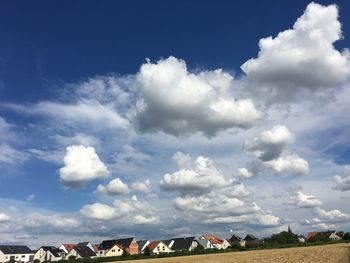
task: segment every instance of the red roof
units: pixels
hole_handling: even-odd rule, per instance
[[[309,232],[307,238],[309,239],[313,237],[316,237],[318,233],[316,232]]]
[[[66,249],[68,252],[69,252],[78,245],[76,244],[63,244],[63,245]]]
[[[149,251],[153,251],[157,246],[160,242],[161,241],[153,241],[151,242],[150,243],[147,247],[151,250]]]
[[[224,240],[216,236],[212,235],[203,235],[201,239],[205,240],[209,240],[210,241],[214,244],[221,244],[225,241]]]

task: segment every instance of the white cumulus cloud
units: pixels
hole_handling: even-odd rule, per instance
[[[174,57],[169,57],[154,64],[149,61],[141,66],[140,71],[137,75],[137,83],[141,96],[133,113],[138,128],[142,131],[161,131],[175,135],[185,134],[197,132],[201,132],[209,136],[213,136],[219,131],[236,127],[247,129],[253,126],[255,122],[263,117],[263,113],[255,107],[254,103],[249,99],[237,99],[230,95],[229,89],[232,84],[233,77],[229,74],[220,70],[192,73],[188,71],[185,62]]]
[[[122,182],[123,181],[119,178],[117,178],[112,180],[105,186],[100,184],[95,191],[95,193],[99,193],[111,195],[117,195],[126,194],[130,192],[128,185]]]
[[[250,152],[263,161],[269,161],[278,158],[281,154],[285,147],[295,141],[295,135],[289,131],[289,129],[285,126],[280,125],[276,125],[270,130],[265,131],[261,133],[261,134],[250,141],[246,141],[244,145],[244,149],[248,152]]]
[[[201,193],[210,191],[214,188],[228,186],[233,182],[226,179],[215,165],[211,159],[200,156],[197,157],[192,166],[192,168],[186,169],[181,169],[173,173],[168,173],[164,175],[160,182],[160,188],[165,191],[195,192]]]
[[[292,29],[286,30],[280,33],[274,38],[270,37],[264,38],[259,41],[259,46],[260,50],[257,58],[253,58],[244,63],[241,67],[243,71],[247,74],[247,80],[255,94],[255,96],[260,93],[272,100],[286,101],[291,99],[298,92],[302,90],[317,91],[328,89],[348,79],[350,75],[350,58],[348,49],[341,52],[335,49],[333,43],[338,40],[342,39],[341,25],[338,19],[338,11],[336,5],[323,6],[315,3],[310,3],[301,17],[297,19]]]
[[[67,152],[63,160],[64,164],[64,167],[60,168],[60,179],[63,186],[69,188],[80,188],[84,187],[87,182],[97,179],[102,179],[107,178],[110,174],[106,166],[100,159],[93,147],[86,147],[82,145],[73,145],[66,148]]]

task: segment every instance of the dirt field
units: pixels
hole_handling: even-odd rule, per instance
[[[315,262],[320,263],[350,263],[350,244],[338,244],[334,245],[329,245],[308,247],[296,248],[278,249],[254,251],[226,253],[220,254],[202,255],[166,258],[131,261],[124,261],[122,262],[143,263],[181,263],[185,262],[192,263],[214,263],[218,262],[229,263],[251,263],[255,262],[270,263],[311,263]]]

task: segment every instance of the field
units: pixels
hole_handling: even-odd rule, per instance
[[[252,263],[256,262],[269,263],[311,263],[315,262],[320,263],[350,263],[350,244],[335,244],[333,245],[329,245],[306,247],[293,248],[279,249],[261,250],[240,252],[236,252],[216,254],[205,255],[187,256],[167,258],[153,259],[130,261],[125,261],[123,262],[142,263],[181,263],[185,262],[192,263],[214,263],[218,262],[229,263]]]

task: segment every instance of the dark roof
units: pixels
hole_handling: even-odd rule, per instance
[[[246,241],[256,241],[257,239],[254,235],[250,234],[246,235],[247,236],[243,239]]]
[[[145,245],[148,241],[149,240],[139,240],[138,242],[137,240],[138,248],[139,252],[141,252],[141,250]]]
[[[90,243],[88,242],[81,242],[76,245],[78,246],[86,246]]]
[[[51,246],[41,246],[39,249],[39,250],[42,249],[45,251],[49,251],[48,250],[56,248],[57,247]]]
[[[50,251],[51,252],[53,256],[57,257],[61,257],[63,255],[61,254],[65,252],[64,251],[58,248],[54,247],[50,247],[47,251]]]
[[[8,245],[2,245],[1,244],[0,249],[4,254],[33,254],[32,250],[26,246]]]
[[[132,237],[128,238],[118,239],[117,238],[116,243],[122,245],[123,248],[125,248],[129,247],[134,239],[135,238]]]
[[[164,240],[161,242],[165,243],[169,248],[171,242],[174,240],[170,239],[168,240]]]
[[[99,250],[109,250],[116,242],[115,238],[114,240],[104,240],[99,246]]]
[[[174,240],[174,244],[171,247],[172,250],[189,250],[191,246],[193,241],[194,241],[195,237],[186,237],[182,238],[175,238],[171,240]]]
[[[239,242],[243,239],[242,238],[234,234],[233,234],[229,240],[228,238],[228,241],[235,242]]]
[[[73,249],[77,252],[77,254],[84,258],[89,257],[97,256],[96,255],[96,253],[92,251],[89,247],[83,246],[78,246]]]
[[[125,248],[129,247],[134,239],[133,237],[129,238],[117,239],[109,240],[105,240],[100,244],[99,249],[100,250],[108,250],[116,243],[120,245],[124,248]]]

